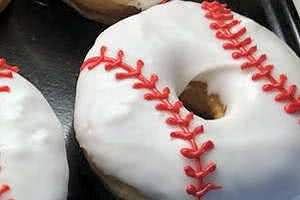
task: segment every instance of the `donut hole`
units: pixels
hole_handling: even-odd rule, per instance
[[[199,81],[191,81],[188,85],[180,95],[179,98],[183,103],[186,109],[198,116],[205,119],[209,120],[213,120],[218,119],[224,117],[226,111],[226,107],[222,102],[218,95],[219,94],[208,94],[207,85],[207,83]]]

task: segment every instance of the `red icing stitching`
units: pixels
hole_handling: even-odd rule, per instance
[[[163,0],[158,4],[164,4],[168,2],[170,0]]]
[[[9,78],[9,79],[13,78],[13,72],[17,72],[20,70],[15,66],[11,66],[7,64],[5,59],[0,58],[0,78]],[[10,191],[10,187],[9,186],[5,184],[1,184],[0,187],[0,198],[4,196],[3,195]],[[2,86],[0,86],[0,92],[10,92],[10,88],[6,85]],[[14,200],[13,198],[9,198],[8,200]]]
[[[10,191],[10,187],[7,185],[0,185],[0,198],[4,196],[3,195]],[[16,200],[12,198],[8,198],[10,199],[6,199],[9,200]]]
[[[216,36],[218,39],[226,41],[223,45],[224,50],[231,50],[235,51],[232,54],[233,59],[239,59],[243,58],[247,60],[240,66],[242,70],[250,68],[255,68],[258,70],[252,76],[252,80],[255,81],[261,79],[266,79],[269,83],[265,84],[262,88],[264,92],[275,91],[279,93],[275,96],[274,100],[278,102],[286,101],[284,108],[286,113],[291,114],[299,113],[300,109],[300,94],[296,95],[297,85],[292,85],[285,87],[285,84],[287,80],[287,76],[281,73],[278,79],[272,75],[273,65],[264,65],[263,63],[267,61],[267,56],[264,54],[258,57],[253,54],[258,50],[256,46],[249,47],[248,45],[251,45],[252,41],[250,37],[243,39],[241,37],[246,34],[247,30],[245,27],[242,28],[238,31],[234,32],[230,29],[239,24],[241,21],[235,20],[231,10],[227,8],[226,9],[227,5],[215,1],[211,2],[204,1],[201,6],[203,10],[207,11],[204,17],[216,21],[210,24],[210,28],[217,31]],[[298,122],[300,125],[300,118]]]
[[[5,59],[1,58],[0,59],[0,78],[9,78],[9,79],[13,78],[13,72],[17,72],[20,70],[15,66],[11,66],[7,64]],[[0,92],[10,92],[10,88],[6,85],[4,86],[0,86]]]
[[[156,74],[152,74],[148,80],[142,73],[142,68],[144,64],[143,60],[138,60],[135,67],[129,65],[123,62],[124,53],[120,50],[117,54],[116,58],[106,56],[106,47],[101,47],[100,52],[100,56],[93,57],[86,60],[82,65],[80,69],[81,71],[85,69],[91,70],[103,63],[106,71],[110,71],[117,68],[126,71],[123,73],[116,73],[115,78],[119,80],[130,78],[136,79],[138,81],[132,85],[134,89],[145,89],[149,91],[144,95],[144,99],[148,101],[155,100],[159,102],[156,106],[156,110],[168,112],[169,116],[165,122],[169,125],[175,126],[180,130],[170,133],[170,136],[175,139],[181,139],[189,142],[191,146],[190,148],[184,148],[180,150],[181,155],[188,159],[194,160],[195,167],[189,166],[190,165],[184,167],[184,171],[186,175],[197,180],[198,180],[198,185],[188,184],[186,187],[186,192],[200,199],[208,192],[214,190],[221,189],[222,186],[210,183],[205,183],[203,179],[216,170],[216,163],[211,163],[206,166],[205,167],[201,161],[201,156],[213,149],[214,145],[212,141],[206,141],[199,146],[196,142],[196,137],[203,134],[204,128],[202,125],[191,130],[190,124],[193,119],[193,113],[189,113],[184,118],[180,114],[180,110],[183,105],[180,101],[173,103],[169,101],[170,88],[166,87],[162,91],[157,88],[156,84],[159,79]]]

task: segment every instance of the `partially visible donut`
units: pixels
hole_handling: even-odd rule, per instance
[[[0,200],[66,200],[68,188],[68,167],[63,132],[62,127],[54,113],[45,99],[36,88],[22,77],[16,73],[18,68],[8,65],[4,59],[0,59],[0,164],[1,168],[0,173]]]
[[[233,12],[224,5],[216,2],[200,4],[175,0],[165,4],[155,6],[137,15],[128,18],[110,27],[99,36],[83,63],[78,81],[74,117],[76,136],[94,170],[121,199],[172,200],[190,200],[195,198],[209,200],[298,200],[300,196],[300,128],[299,124],[300,112],[300,95],[296,88],[300,86],[300,60],[292,50],[272,33],[252,20]],[[218,102],[211,94],[218,96],[221,102],[215,113],[219,118],[215,120],[208,120],[201,116],[194,115],[183,106],[178,97],[188,85],[192,91],[200,81],[208,85],[203,84],[203,91],[207,90],[209,94],[205,98]],[[223,118],[218,110],[224,110],[224,105],[226,109]],[[191,92],[187,91],[184,96],[190,96]],[[194,81],[198,83],[187,85]]]
[[[137,13],[143,10],[164,1],[160,0],[62,0],[71,6],[81,14],[86,17],[93,20],[103,23],[107,24],[111,24],[116,22],[124,18]]]
[[[7,6],[10,2],[12,0],[0,0],[0,12],[2,12]]]

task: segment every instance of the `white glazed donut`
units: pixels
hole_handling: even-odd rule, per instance
[[[80,146],[85,150],[88,160],[109,185],[114,187],[106,177],[112,177],[134,188],[147,200],[184,200],[204,197],[207,200],[295,200],[300,197],[300,128],[299,123],[300,97],[295,87],[300,85],[300,61],[294,52],[271,32],[249,19],[233,12],[216,2],[200,4],[175,0],[168,3],[156,6],[139,14],[126,19],[110,27],[99,36],[82,66],[78,82],[75,109],[75,129]],[[207,82],[209,92],[218,94],[227,108],[225,116],[217,120],[206,120],[200,117],[191,115],[178,101],[178,97],[191,80],[199,80]],[[127,188],[130,195],[136,196],[131,189]],[[133,199],[123,195],[123,199]],[[116,192],[118,188],[111,188]]]
[[[68,183],[68,167],[63,133],[62,127],[54,113],[47,102],[38,90],[31,84],[19,75],[15,73],[17,68],[8,66],[4,59],[0,59],[0,153],[0,164],[1,168],[0,175],[0,200],[66,200]]]

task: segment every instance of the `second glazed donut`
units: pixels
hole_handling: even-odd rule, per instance
[[[216,2],[199,4],[177,0],[151,8],[142,13],[126,19],[110,27],[99,36],[82,66],[77,88],[74,125],[78,140],[95,170],[112,189],[124,199],[183,200],[201,198],[208,200],[293,200],[299,198],[300,190],[300,162],[298,158],[300,151],[299,119],[300,103],[300,96],[296,89],[300,86],[300,61],[293,51],[272,33],[252,20],[232,12],[223,5]],[[207,82],[209,94],[217,94],[227,107],[225,116],[216,120],[208,120],[190,113],[177,98],[191,81]],[[124,190],[120,192],[120,184]]]

